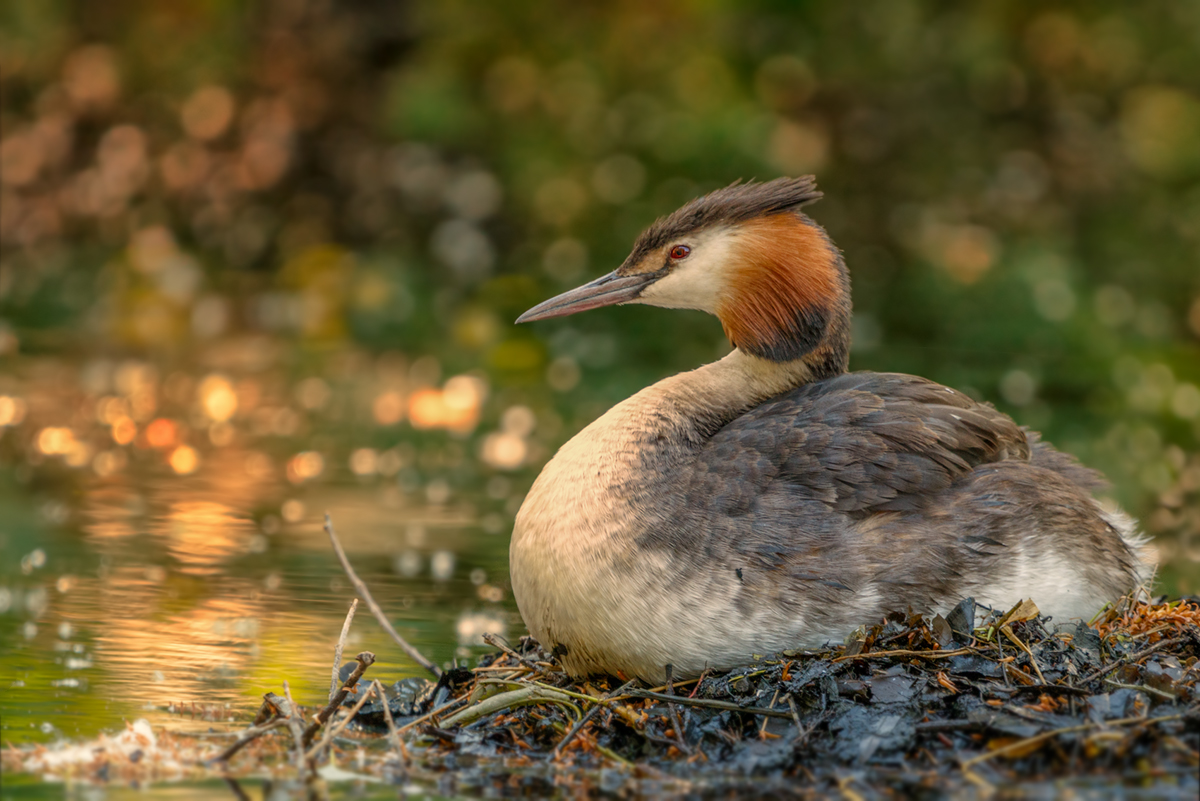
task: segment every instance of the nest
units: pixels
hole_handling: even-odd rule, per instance
[[[1020,786],[1051,791],[1123,784],[1197,796],[1200,759],[1200,601],[1143,603],[1127,597],[1088,623],[1054,626],[1029,600],[1006,612],[978,608],[967,598],[948,617],[896,616],[854,633],[844,644],[821,651],[783,651],[744,668],[650,689],[612,679],[576,681],[565,674],[552,656],[529,638],[480,659],[477,668],[448,670],[437,683],[408,679],[388,690],[388,713],[408,733],[407,754],[427,768],[453,772],[469,765],[481,783],[600,782],[603,789],[661,790],[664,782],[681,791],[830,792],[864,796]],[[355,721],[367,731],[385,731],[384,705],[377,701],[360,708]]]

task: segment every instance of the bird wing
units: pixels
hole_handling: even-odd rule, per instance
[[[856,372],[802,386],[752,409],[715,432],[698,453],[688,490],[689,500],[731,516],[755,512],[765,497],[782,495],[796,501],[818,501],[831,511],[858,517],[878,511],[914,511],[978,465],[1012,459],[1029,460],[1030,447],[1024,432],[1006,415],[959,392],[926,379],[903,374]]]

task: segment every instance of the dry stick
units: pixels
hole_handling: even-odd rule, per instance
[[[669,713],[678,743],[679,749],[686,755],[690,756],[692,752],[685,739],[679,714],[674,704],[670,700],[667,703]],[[675,698],[672,683],[673,665],[669,663],[665,665],[666,690],[665,695],[673,699]]]
[[[294,742],[293,757],[299,778],[306,778],[305,766],[304,737],[304,730],[297,706],[291,694],[289,683],[285,679],[282,683],[289,706],[288,714],[286,719],[288,727],[292,734]]]
[[[502,650],[505,653],[514,658],[527,667],[531,668],[537,672],[544,672],[546,670],[514,650],[495,635],[490,633],[486,633],[481,636],[487,643]]]
[[[330,539],[336,554],[344,570],[360,596],[366,603],[379,623],[408,656],[436,677],[441,678],[442,671],[399,635],[389,621],[381,608],[374,599],[366,585],[354,571],[334,530],[330,515],[326,512],[324,528]]]
[[[851,659],[867,659],[900,656],[910,656],[928,659],[939,659],[971,654],[973,652],[971,648],[962,648],[950,651],[924,651],[898,650],[864,653],[842,656],[831,659],[831,664]]]
[[[790,718],[792,714],[788,711],[770,709],[759,707],[747,707],[731,702],[700,698],[691,698],[682,696],[666,695],[661,693],[644,690],[633,689],[625,692],[626,697],[646,698],[689,706],[740,712],[757,715],[762,715],[785,718]]]
[[[306,756],[310,760],[315,759],[318,754],[331,743],[333,739],[349,724],[358,713],[369,698],[375,695],[376,691],[375,685],[370,685],[356,703],[338,723],[326,730],[320,741],[309,749]]]
[[[675,682],[673,686],[678,689],[691,684],[697,684],[704,678],[703,673],[700,678]],[[666,690],[666,684],[655,687],[649,688],[649,691],[656,692],[662,692]]]
[[[1148,693],[1172,702],[1178,700],[1175,695],[1147,685],[1135,685],[1117,682],[1110,679],[1105,679],[1105,684],[1121,689],[1126,689]]]
[[[465,695],[451,700],[434,710],[419,717],[399,728],[397,733],[402,733],[416,726],[429,720],[453,707],[465,702],[470,697]]]
[[[407,749],[400,737],[394,722],[383,686],[377,678],[373,682],[376,692],[382,703],[384,716],[386,721],[389,732],[388,738],[401,757],[402,763],[407,766],[409,759]]]
[[[768,708],[773,709],[777,703],[782,688],[777,687]],[[764,717],[759,733],[759,738],[763,739],[766,732],[766,728],[769,722],[769,718]]]
[[[1011,641],[1027,654],[1034,669],[1039,679],[1040,683],[1045,684],[1047,683],[1038,663],[1032,651],[1024,642],[1019,639],[1011,629],[1009,625],[1000,626],[1000,631],[1004,633]]]
[[[339,639],[336,646],[333,664],[329,699],[331,702],[338,689],[340,667],[344,646],[360,599],[355,598],[352,602],[344,622]]]
[[[217,756],[207,760],[208,764],[226,761],[251,742],[266,733],[285,724],[287,718],[278,717],[261,725],[251,727],[245,730],[234,743],[229,746]]]
[[[553,758],[557,759],[573,739],[605,704],[596,702],[567,733],[556,747],[553,753]],[[605,695],[603,700],[607,701],[620,695],[637,682],[637,679],[631,679],[619,688]]]
[[[1090,723],[1057,729],[1014,742],[990,752],[978,755],[960,763],[961,767],[965,770],[974,765],[996,757],[1019,751],[1061,734],[1071,733],[1109,726],[1118,726],[1139,723],[1146,725],[1184,718],[1186,713],[1153,718],[1133,717],[1102,722]]]
[[[251,801],[249,796],[241,787],[237,780],[230,776],[224,776],[223,779],[238,801]]]
[[[1086,684],[1094,680],[1102,677],[1122,666],[1138,662],[1146,656],[1158,651],[1184,642],[1188,638],[1180,637],[1162,641],[1131,656],[1121,659],[1106,667],[1099,669],[1081,680],[1077,686]]]
[[[632,767],[632,763],[610,749],[597,742],[592,745],[599,753],[615,762],[628,767]],[[654,775],[655,769],[647,765],[640,765],[639,770],[644,771],[649,775]],[[551,727],[558,731],[562,731],[567,728],[562,724],[557,722],[551,722]]]
[[[786,698],[792,717],[797,728],[799,738],[803,736],[805,732],[800,719],[797,708],[791,693],[789,693]]]
[[[327,705],[317,713],[313,720],[304,731],[303,747],[307,748],[311,743],[312,739],[320,728],[340,706],[347,696],[353,691],[362,675],[375,662],[375,655],[371,652],[365,651],[356,655],[355,659],[359,663],[339,691],[332,697]]]

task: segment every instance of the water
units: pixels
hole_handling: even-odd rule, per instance
[[[358,370],[335,372],[340,354],[327,355],[300,370],[214,370],[164,361],[86,361],[76,364],[27,359],[0,390],[13,412],[0,436],[0,734],[14,744],[90,737],[142,716],[171,732],[243,727],[266,691],[281,692],[284,679],[301,704],[318,704],[328,693],[333,650],[353,594],[321,526],[327,510],[353,563],[402,635],[438,664],[471,657],[484,634],[522,631],[507,583],[507,534],[528,478],[523,456],[532,449],[536,414],[519,405],[495,426],[477,425],[488,388],[479,377],[439,378],[426,365],[398,370],[395,356],[380,360],[356,355]],[[378,654],[370,675],[388,681],[423,672],[391,642],[362,606],[347,643],[346,659],[364,648]],[[508,437],[490,461],[475,454],[489,435]]]

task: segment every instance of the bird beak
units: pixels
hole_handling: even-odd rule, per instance
[[[643,273],[625,276],[619,275],[614,271],[589,283],[566,292],[543,302],[523,313],[515,322],[521,323],[564,316],[600,307],[635,301],[646,287],[662,276],[659,272]]]

